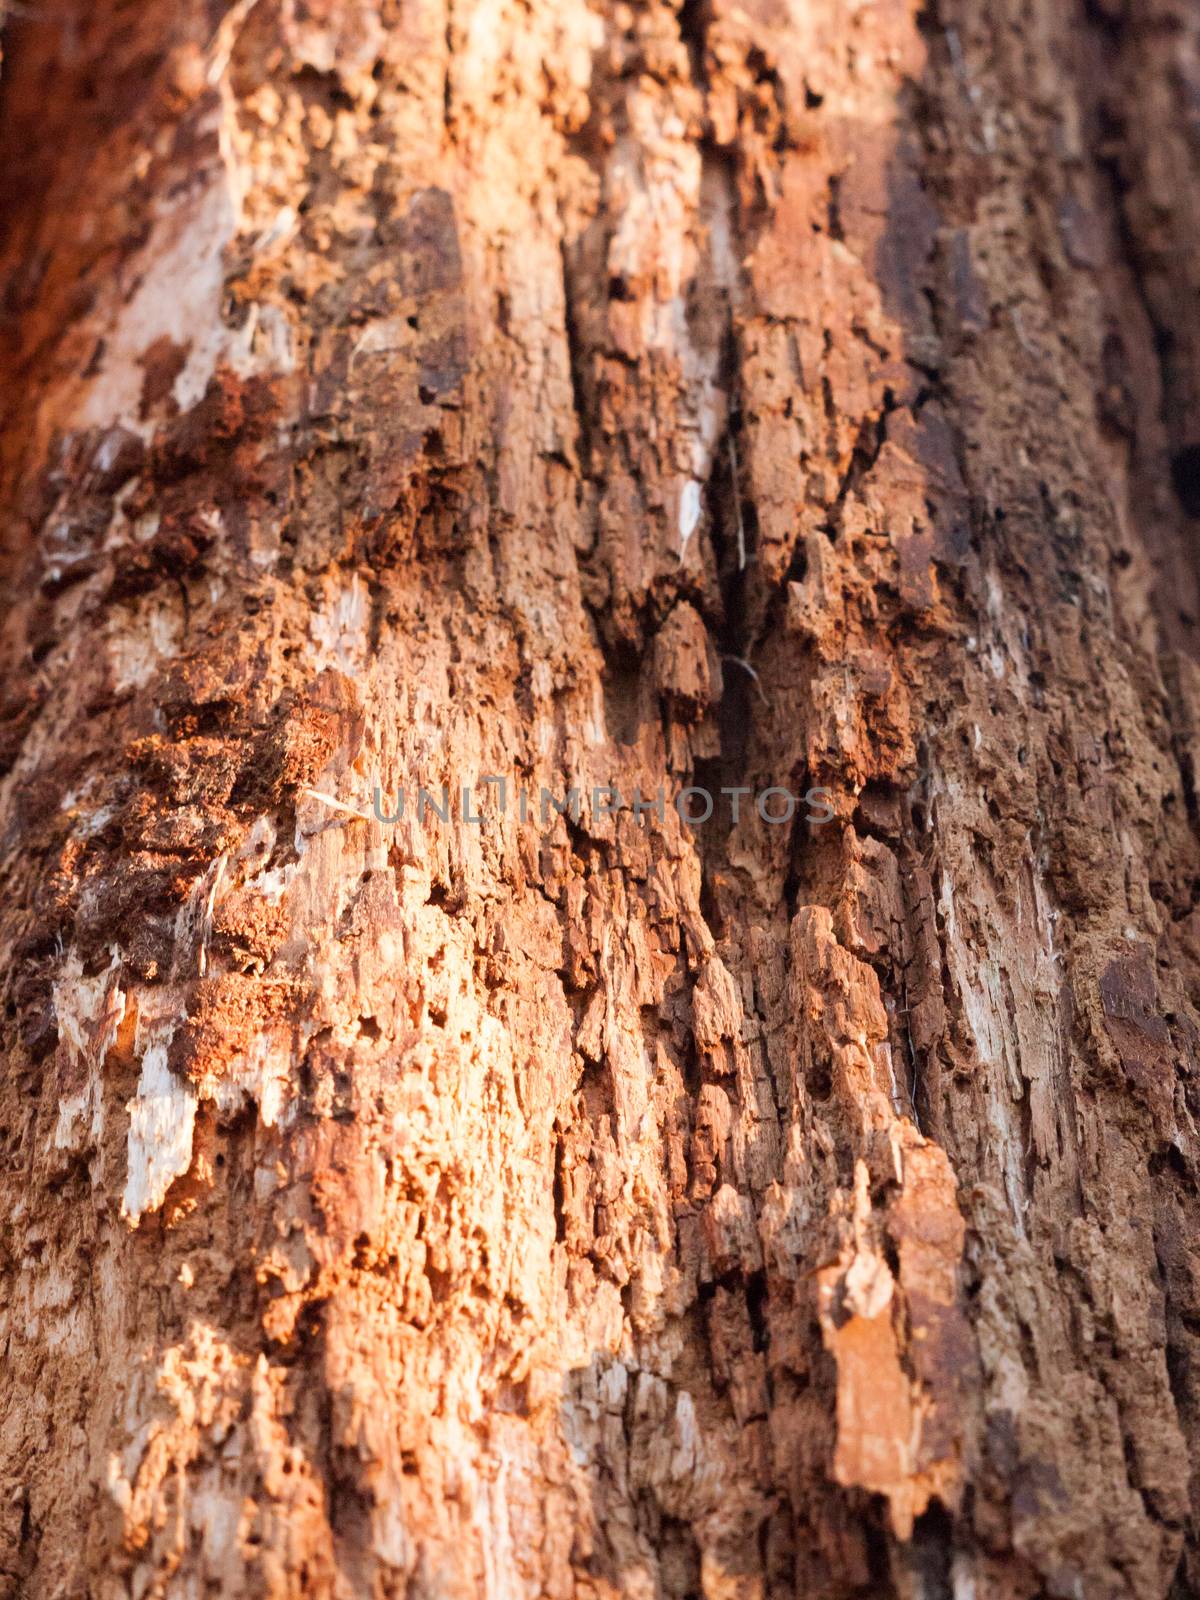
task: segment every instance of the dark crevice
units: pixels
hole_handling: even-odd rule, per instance
[[[925,1600],[953,1600],[955,1590],[952,1579],[953,1527],[950,1515],[940,1503],[935,1502],[915,1523],[906,1563],[914,1579],[916,1591]]]
[[[705,82],[705,69],[704,60],[707,30],[710,15],[709,0],[683,0],[678,17],[679,36],[688,49],[692,80],[702,87]]]
[[[567,244],[561,245],[564,307],[564,324],[574,410],[578,433],[578,450],[582,475],[588,479],[591,471],[591,428],[592,398],[588,372],[588,353],[582,341],[576,315],[573,277]]]
[[[1200,518],[1200,444],[1190,444],[1176,451],[1171,458],[1171,474],[1173,487],[1177,498],[1188,518]]]

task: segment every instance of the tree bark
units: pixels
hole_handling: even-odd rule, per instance
[[[3,92],[5,646],[0,824],[6,1049],[0,1091],[0,1594],[5,1596],[610,1597],[1174,1600],[1200,1592],[1200,931],[1196,772],[1200,749],[1200,209],[1200,11],[1178,0],[343,0],[46,0],[7,19]]]

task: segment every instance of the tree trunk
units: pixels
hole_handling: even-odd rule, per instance
[[[1200,1594],[1200,838],[1200,561],[1200,11],[1174,0],[236,0],[43,0],[8,17],[3,91],[5,647],[0,828],[7,1049],[0,1093],[0,1593],[7,1597],[329,1596],[979,1600]]]

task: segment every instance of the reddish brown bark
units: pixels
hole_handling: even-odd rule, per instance
[[[8,24],[3,92],[5,672],[0,800],[7,1035],[0,1091],[0,1594],[21,1595],[928,1597],[1164,1597],[1196,1591],[1200,870],[1195,799],[1200,440],[1197,177],[1200,15],[1185,2],[694,0],[240,0],[236,5],[51,1]],[[492,773],[480,823],[415,816],[415,786],[457,794]],[[539,796],[612,787],[664,805],[539,816]],[[670,802],[687,787],[750,795],[690,829]],[[832,796],[780,826],[752,803],[769,788]],[[410,798],[397,824],[373,816],[374,787]]]

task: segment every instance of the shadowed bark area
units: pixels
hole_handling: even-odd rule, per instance
[[[1199,1143],[1200,369],[1200,11],[1186,0],[341,0],[47,0],[8,19],[0,101],[1,567],[7,612],[0,707],[0,1349],[0,1595],[588,1600],[1175,1600],[1200,1591]]]

